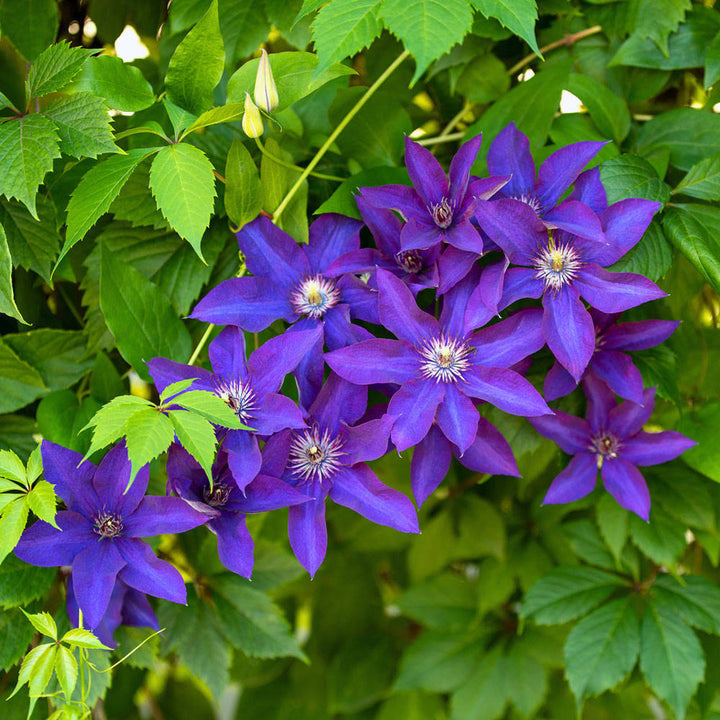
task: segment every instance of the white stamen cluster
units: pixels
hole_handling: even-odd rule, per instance
[[[602,432],[595,435],[591,438],[591,450],[596,453],[597,463],[598,469],[601,469],[604,458],[616,458],[621,444],[617,438],[612,434],[608,432]]]
[[[307,315],[316,319],[321,317],[338,303],[340,299],[340,292],[336,285],[334,280],[326,278],[318,273],[301,281],[298,285],[290,294],[290,301],[296,313],[300,315]]]
[[[122,532],[123,528],[122,518],[117,513],[110,513],[103,511],[96,516],[93,531],[102,537],[109,538],[113,538],[117,536]]]
[[[530,207],[536,214],[539,214],[541,202],[535,195],[523,193],[519,193],[521,194],[514,196],[514,198],[524,203]]]
[[[289,458],[289,467],[295,475],[305,481],[318,479],[321,483],[332,477],[342,465],[340,457],[345,454],[341,450],[343,443],[341,439],[326,430],[321,435],[317,427],[312,428],[295,434],[291,443]]]
[[[561,243],[556,245],[552,237],[547,246],[539,250],[535,258],[534,266],[537,271],[536,277],[542,280],[546,287],[558,292],[563,286],[572,282],[576,277],[579,270],[583,264],[580,259],[578,250],[571,243]]]
[[[463,372],[470,366],[469,357],[475,349],[467,344],[462,340],[447,336],[442,332],[440,335],[424,341],[419,350],[422,359],[421,364],[421,372],[426,378],[433,379],[437,382],[456,382],[463,379]]]
[[[433,220],[438,228],[444,229],[448,228],[452,223],[454,210],[451,204],[447,198],[443,197],[439,203],[434,205],[430,209]]]
[[[215,394],[223,400],[235,413],[241,422],[245,423],[252,417],[252,413],[257,409],[256,402],[256,396],[251,386],[238,379],[227,380],[223,379],[217,383],[215,390]]]

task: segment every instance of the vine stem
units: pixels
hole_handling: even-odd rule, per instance
[[[301,167],[285,161],[269,152],[258,137],[254,139],[261,153],[280,166],[300,172],[304,171],[305,168]],[[318,178],[332,181],[343,182],[346,178],[315,172],[311,172],[310,175]]]
[[[395,60],[375,81],[345,116],[318,151],[285,196],[273,214],[273,222],[277,223],[282,214],[304,181],[312,172],[320,160],[352,119],[377,90],[402,62],[411,55],[406,49]]]

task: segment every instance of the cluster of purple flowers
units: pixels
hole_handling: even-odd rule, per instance
[[[627,352],[654,346],[669,337],[678,323],[658,320],[618,323],[621,312],[665,295],[653,282],[639,275],[606,270],[639,241],[661,204],[633,198],[608,206],[598,169],[581,172],[603,144],[585,141],[554,152],[536,172],[526,137],[510,124],[493,142],[488,155],[489,178],[470,176],[482,139],[478,136],[459,148],[447,175],[430,152],[407,138],[406,164],[413,186],[390,185],[361,189],[357,202],[363,221],[328,213],[311,224],[309,244],[301,245],[263,216],[238,231],[238,242],[251,276],[224,281],[199,302],[191,317],[226,327],[209,346],[211,370],[155,358],[148,366],[159,391],[184,378],[222,398],[251,430],[218,430],[221,441],[210,484],[201,467],[178,445],[169,450],[167,497],[144,497],[148,468],[141,471],[129,492],[123,495],[130,469],[124,445],[117,445],[96,468],[71,451],[43,443],[44,473],[68,508],[57,516],[62,533],[40,521],[26,531],[17,549],[18,557],[35,565],[72,565],[71,617],[81,608],[88,624],[110,636],[118,623],[155,623],[144,593],[182,603],[185,596],[181,576],[138,538],[205,525],[217,536],[220,560],[231,572],[251,576],[254,544],[245,524],[246,514],[289,507],[288,540],[301,564],[314,576],[326,553],[325,504],[327,497],[375,522],[405,532],[419,532],[416,510],[409,498],[382,483],[367,463],[390,452],[412,449],[411,476],[414,499],[420,506],[445,478],[453,456],[470,471],[518,476],[517,466],[508,442],[478,410],[486,402],[510,414],[529,417],[534,428],[574,457],[549,488],[545,503],[570,502],[591,493],[600,469],[603,483],[619,504],[648,520],[650,501],[647,486],[637,467],[672,460],[694,443],[675,432],[648,433],[641,430],[654,408],[654,392],[647,389]],[[586,421],[549,408],[546,402],[567,395],[580,384],[589,400]],[[557,361],[545,379],[544,396],[525,378],[534,354],[546,345]],[[244,332],[259,333],[280,320],[288,327],[247,356]],[[297,402],[279,392],[289,373],[297,379]],[[509,307],[525,298],[543,300],[513,311]],[[361,243],[363,226],[368,229],[375,246]],[[369,388],[384,400],[368,407]]]

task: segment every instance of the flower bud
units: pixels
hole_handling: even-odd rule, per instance
[[[254,100],[258,107],[268,113],[275,109],[279,103],[279,99],[277,90],[266,50],[263,48],[257,72],[254,93]]]
[[[244,114],[242,120],[242,128],[246,135],[251,138],[258,138],[263,134],[264,128],[262,118],[257,107],[253,102],[247,91],[244,106]]]

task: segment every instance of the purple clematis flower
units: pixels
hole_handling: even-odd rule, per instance
[[[331,373],[309,411],[308,429],[297,431],[286,430],[271,437],[265,447],[263,471],[271,475],[282,474],[282,479],[311,499],[307,503],[290,507],[288,528],[290,543],[299,562],[313,576],[324,559],[327,545],[327,531],[325,521],[325,501],[328,496],[335,502],[351,509],[375,523],[391,527],[402,532],[419,533],[417,516],[411,501],[401,493],[383,484],[365,462],[384,456],[388,448],[388,438],[393,419],[388,416],[358,424],[367,407],[367,390]]]
[[[147,365],[159,392],[178,380],[196,378],[193,388],[215,393],[233,409],[240,420],[255,431],[228,430],[224,437],[224,448],[227,452],[229,465],[238,486],[242,491],[260,471],[261,457],[257,436],[268,436],[282,429],[305,427],[300,409],[290,399],[278,393],[286,374],[294,370],[303,358],[322,338],[321,327],[280,335],[269,340],[251,354],[247,361],[244,333],[236,327],[226,327],[210,345],[209,354],[213,372],[161,358],[154,358]]]
[[[181,575],[172,565],[155,557],[150,546],[139,538],[183,532],[207,522],[207,516],[194,510],[179,498],[144,496],[148,482],[148,466],[141,469],[127,492],[131,466],[124,443],[118,444],[108,452],[98,466],[83,461],[82,455],[44,440],[41,449],[45,478],[55,486],[56,493],[64,500],[68,510],[57,512],[56,521],[60,530],[40,520],[24,531],[14,553],[26,563],[46,567],[71,565],[76,600],[89,627],[94,628],[100,624],[107,609],[117,579],[137,591],[179,603],[186,603],[186,589]]]
[[[585,373],[592,371],[599,378],[605,382],[615,394],[642,405],[644,396],[642,376],[630,357],[620,351],[634,351],[647,349],[662,343],[673,333],[680,323],[676,321],[658,320],[651,320],[617,323],[621,313],[609,314],[591,308],[589,312],[592,318],[595,330],[595,349]],[[546,400],[550,401],[569,394],[577,386],[577,382],[557,361],[545,377],[544,392]]]
[[[395,185],[361,188],[361,195],[372,206],[397,210],[406,221],[400,233],[400,244],[403,251],[429,248],[444,241],[458,249],[480,255],[483,251],[482,237],[472,223],[476,197],[489,198],[508,181],[507,177],[477,179],[470,183],[470,171],[478,153],[482,137],[478,135],[462,145],[452,160],[448,176],[433,155],[426,149],[409,138],[405,137],[405,162],[414,187]]]
[[[334,349],[371,337],[368,331],[351,323],[351,317],[377,323],[377,297],[375,292],[355,276],[348,274],[338,278],[326,275],[327,267],[340,256],[359,248],[361,221],[328,212],[311,224],[309,244],[302,246],[262,215],[241,229],[237,234],[240,249],[253,276],[226,280],[212,290],[195,308],[191,317],[221,325],[234,325],[250,332],[259,332],[280,318],[293,324],[293,331],[321,327],[327,348]],[[319,341],[300,364],[295,373],[300,385],[302,405],[308,406],[319,390],[323,374],[322,351],[323,342]]]
[[[601,243],[559,230],[549,231],[540,224],[533,210],[524,203],[503,199],[477,203],[476,216],[484,230],[503,249],[511,263],[524,267],[509,268],[505,276],[500,310],[520,298],[543,298],[543,329],[548,346],[560,363],[577,382],[581,378],[595,349],[595,332],[592,318],[581,301],[581,296],[592,306],[606,313],[617,313],[666,295],[656,284],[639,274],[610,272],[603,268],[618,260],[638,242],[661,204],[640,199],[627,199],[614,204],[602,213],[600,218],[607,243]]]
[[[210,517],[207,526],[217,537],[219,559],[228,570],[248,578],[252,573],[254,544],[246,525],[246,514],[263,512],[308,502],[308,497],[277,478],[259,473],[242,492],[237,488],[228,465],[228,455],[221,446],[212,469],[213,481],[212,489],[205,473],[200,466],[181,446],[175,444],[170,447],[167,461],[168,491],[175,493],[194,508]]]
[[[121,581],[117,581],[114,585],[106,611],[101,621],[95,628],[94,633],[103,644],[114,649],[117,645],[113,638],[114,631],[121,625],[137,627],[148,627],[154,630],[160,630],[156,616],[145,594],[126,585]],[[66,604],[68,616],[74,627],[79,627],[79,607],[75,595],[72,574],[68,579]]]
[[[646,482],[636,466],[648,466],[668,462],[697,443],[675,431],[648,433],[641,429],[653,412],[655,388],[645,391],[642,405],[627,401],[617,406],[614,395],[606,384],[589,374],[582,383],[588,400],[587,418],[583,420],[560,411],[551,416],[530,419],[531,423],[540,434],[555,441],[563,451],[574,456],[565,470],[554,479],[544,500],[544,504],[568,503],[586,496],[595,488],[598,469],[600,470],[604,486],[621,506],[648,520],[651,502]]]
[[[399,452],[420,443],[432,432],[432,436],[422,448],[413,479],[413,491],[419,504],[437,487],[447,470],[452,444],[462,459],[468,453],[468,467],[475,469],[483,453],[496,442],[494,473],[515,474],[516,466],[507,445],[497,442],[499,433],[481,418],[474,403],[485,400],[511,414],[530,416],[552,413],[540,395],[528,381],[510,367],[542,347],[545,343],[540,326],[538,309],[524,310],[493,326],[474,333],[476,308],[469,300],[475,285],[468,279],[458,284],[446,295],[440,320],[420,310],[408,288],[390,273],[378,269],[379,309],[382,324],[400,339],[372,339],[326,354],[326,362],[338,374],[350,382],[362,385],[389,383],[401,386],[390,400],[387,413],[396,419],[390,436]],[[432,465],[420,462],[428,456],[433,456]]]

